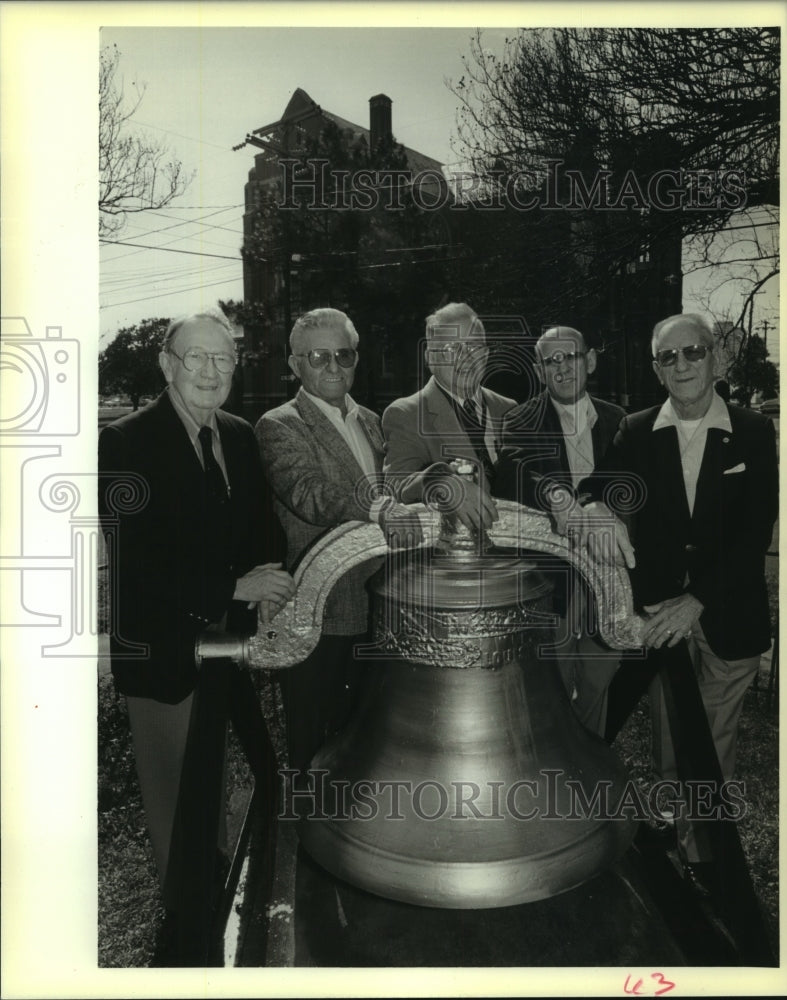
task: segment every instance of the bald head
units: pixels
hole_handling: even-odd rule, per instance
[[[580,351],[586,351],[587,347],[583,335],[579,330],[566,326],[555,326],[547,329],[541,336],[536,345],[536,351],[541,358],[559,348],[552,341],[563,341],[562,351],[575,349],[568,346],[569,342],[575,344]]]
[[[536,345],[536,372],[539,379],[552,399],[564,405],[575,403],[585,395],[588,375],[594,371],[596,363],[595,351],[588,350],[583,334],[579,330],[566,326],[555,326],[547,329],[539,339]]]
[[[712,348],[714,344],[713,332],[707,320],[700,314],[675,314],[657,323],[654,328],[651,345],[653,358],[655,357],[659,347],[659,342],[673,332],[678,331],[684,331],[691,334],[694,338],[696,343],[705,345]]]

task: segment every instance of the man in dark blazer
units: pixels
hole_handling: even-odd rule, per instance
[[[264,765],[266,733],[249,675],[223,660],[195,667],[194,643],[203,630],[255,631],[258,603],[264,620],[272,617],[294,593],[292,581],[279,562],[262,562],[281,555],[280,529],[266,512],[270,508],[253,431],[246,422],[219,409],[230,389],[235,353],[230,324],[221,312],[208,311],[177,320],[167,330],[159,360],[168,387],[154,402],[104,428],[99,439],[99,508],[110,556],[112,617],[111,658],[116,688],[126,696],[141,790],[165,904],[177,926],[175,963],[200,965],[207,961],[212,883],[223,832],[223,774],[227,721],[230,716],[257,772]]]
[[[549,512],[559,533],[564,533],[566,518],[578,484],[601,462],[625,413],[623,408],[587,394],[587,380],[596,368],[596,353],[588,348],[581,332],[571,327],[557,326],[547,329],[536,343],[535,372],[545,391],[506,414],[503,427],[502,446],[496,471],[496,496]],[[619,656],[611,652],[592,636],[592,603],[574,576],[561,577],[571,590],[567,602],[560,588],[555,593],[555,610],[563,616],[558,631],[560,642],[558,662],[569,697],[580,721],[588,728],[603,736],[606,720],[608,686],[619,665]]]
[[[587,484],[596,500],[614,476],[638,477],[642,499],[628,520],[636,563],[631,573],[635,604],[651,617],[644,641],[648,647],[673,647],[686,640],[694,660],[698,682],[724,779],[732,779],[735,769],[737,726],[745,692],[756,675],[761,654],[770,647],[770,622],[764,564],[778,510],[778,474],[774,424],[766,416],[728,404],[714,391],[714,341],[711,329],[701,315],[674,315],[655,326],[652,343],[653,369],[669,395],[663,405],[625,417],[604,462],[604,478]],[[663,778],[675,777],[674,753],[665,721],[663,699],[651,690],[656,761]],[[691,838],[687,847],[689,864],[704,859]],[[569,522],[581,532],[588,507]],[[622,553],[629,547],[625,534],[620,531]]]
[[[425,359],[432,376],[423,388],[411,396],[395,400],[384,412],[382,422],[386,443],[384,468],[386,479],[404,503],[421,502],[440,493],[440,481],[447,478],[446,494],[456,496],[450,481],[453,476],[448,464],[454,458],[469,458],[479,469],[478,487],[466,483],[463,497],[455,499],[457,518],[471,529],[488,526],[497,516],[491,495],[504,415],[516,405],[515,401],[481,387],[488,359],[488,348],[483,323],[471,308],[463,303],[449,303],[427,318]]]
[[[347,314],[329,307],[308,311],[296,321],[291,332],[289,366],[302,383],[294,399],[263,414],[255,428],[265,473],[275,496],[275,508],[287,537],[287,566],[292,570],[313,541],[332,528],[349,520],[378,522],[393,545],[399,529],[420,541],[421,528],[402,506],[384,495],[380,488],[383,441],[378,415],[356,403],[350,395],[359,358],[357,332]],[[353,654],[354,645],[367,639],[369,603],[365,582],[378,567],[380,560],[351,569],[334,587],[326,601],[321,638],[314,652],[301,664],[281,673],[280,680],[287,719],[289,766],[303,772],[326,739],[341,728],[350,715],[358,697],[362,679],[362,665]]]

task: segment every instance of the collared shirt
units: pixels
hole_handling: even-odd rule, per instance
[[[598,419],[598,414],[590,398],[587,393],[574,403],[566,404],[550,398],[559,418],[564,439],[568,461],[573,483],[576,485],[594,470],[595,462],[592,435],[592,430]]]
[[[360,410],[358,404],[347,394],[344,399],[346,410],[346,417],[343,416],[340,407],[328,403],[322,399],[308,392],[304,389],[304,393],[331,422],[344,439],[365,475],[374,476],[377,472],[374,455],[366,433],[359,421]]]
[[[360,410],[358,405],[347,393],[345,397],[346,417],[343,417],[340,407],[335,406],[312,394],[303,389],[304,393],[327,418],[342,436],[366,477],[376,482],[378,472],[372,447],[359,418]],[[389,504],[387,497],[381,497],[372,501],[368,518],[377,524],[381,510]]]
[[[495,445],[494,428],[480,390],[472,397],[463,398],[456,395],[438,382],[438,388],[462,410],[468,401],[472,404],[479,426],[483,426],[484,432],[484,444],[492,464],[496,463],[498,457]]]
[[[199,432],[202,426],[208,426],[212,432],[212,448],[229,490],[229,481],[216,419],[215,411],[211,413],[209,419],[202,424],[198,424],[186,408],[178,392],[170,385],[167,390],[173,406],[185,428],[199,460],[200,464],[204,467],[202,448],[199,438]]]
[[[721,397],[714,391],[710,406],[703,417],[695,421],[681,420],[676,413],[669,397],[662,406],[653,425],[653,432],[668,426],[673,426],[677,429],[684,482],[690,513],[693,513],[698,478],[704,454],[708,428],[716,428],[731,433],[732,429],[728,409]]]

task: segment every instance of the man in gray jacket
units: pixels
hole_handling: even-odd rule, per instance
[[[379,416],[356,403],[349,394],[358,362],[358,334],[348,316],[336,309],[322,308],[309,311],[297,320],[291,332],[289,366],[302,383],[294,399],[262,415],[255,428],[265,473],[274,493],[274,505],[287,537],[287,566],[291,571],[314,540],[332,528],[347,521],[377,521],[393,546],[402,532],[419,541],[421,528],[402,505],[385,496],[381,488],[383,441]],[[379,564],[378,560],[352,569],[335,585],[325,605],[321,641],[305,662],[280,674],[287,720],[290,767],[307,769],[312,757],[328,736],[339,730],[348,718],[357,699],[363,667],[353,656],[353,647],[367,638],[369,601],[364,583]]]
[[[466,303],[449,303],[427,318],[425,359],[432,376],[423,388],[411,396],[395,400],[384,412],[382,421],[386,442],[385,474],[398,498],[406,503],[429,500],[443,494],[448,497],[458,520],[473,530],[488,526],[497,518],[492,486],[500,442],[504,414],[515,406],[515,401],[482,387],[489,351],[483,322]],[[479,468],[478,486],[463,483],[459,492],[448,464],[454,458],[470,459]]]

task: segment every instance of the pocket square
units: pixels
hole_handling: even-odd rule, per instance
[[[742,462],[735,466],[724,470],[722,474],[726,475],[738,473],[745,471],[746,467],[745,463]]]

